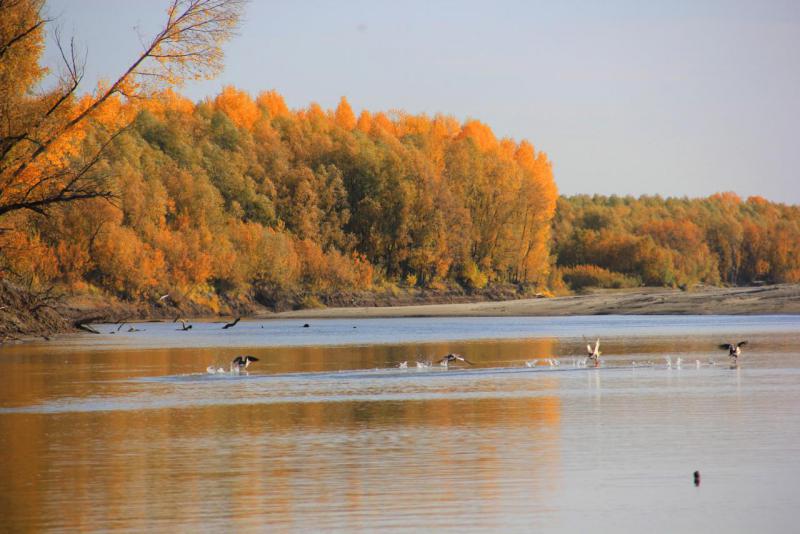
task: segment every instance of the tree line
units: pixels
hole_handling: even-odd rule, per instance
[[[756,283],[800,283],[800,207],[771,202],[756,196],[743,200],[733,193],[719,193],[703,199],[644,197],[592,196],[560,197],[553,224],[552,247],[561,277],[574,288],[589,286],[612,287],[653,286],[690,287],[699,283],[711,285],[746,285]]]

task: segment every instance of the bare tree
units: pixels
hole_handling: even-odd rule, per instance
[[[19,210],[30,210],[44,214],[50,206],[90,198],[111,198],[115,195],[109,184],[109,176],[97,170],[97,165],[108,146],[124,130],[126,123],[115,116],[108,120],[101,118],[105,107],[120,101],[133,108],[138,100],[147,97],[168,86],[181,84],[184,80],[215,76],[222,67],[222,45],[236,30],[245,0],[170,0],[163,29],[143,45],[143,51],[114,82],[94,96],[78,99],[77,90],[83,78],[85,58],[79,53],[73,39],[68,44],[56,33],[56,40],[63,64],[59,82],[53,90],[37,95],[31,93],[45,72],[38,64],[43,42],[43,27],[49,21],[42,16],[44,0],[0,0],[0,215]],[[82,143],[81,129],[89,122],[93,122],[95,138],[92,143]]]

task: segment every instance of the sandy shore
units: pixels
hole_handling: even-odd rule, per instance
[[[382,307],[330,308],[274,313],[257,314],[257,318],[334,318],[405,317],[528,316],[603,315],[611,314],[674,315],[709,314],[739,315],[754,314],[800,314],[800,284],[737,288],[706,288],[689,291],[655,288],[598,291],[585,295],[550,298],[526,299],[513,301]]]

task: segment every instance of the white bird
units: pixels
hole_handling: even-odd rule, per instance
[[[670,357],[668,356],[664,358],[666,363],[666,367],[669,369],[672,368],[672,362]]]
[[[678,357],[676,361],[676,367],[677,369],[681,369],[682,367],[682,358],[680,357]]]
[[[593,363],[595,368],[599,366],[599,356],[602,354],[599,349],[600,340],[598,337],[594,348],[592,348],[591,344],[587,344],[588,357]]]
[[[405,369],[408,367],[408,363],[407,361],[403,361],[398,364],[398,368]]]
[[[722,344],[718,346],[721,349],[729,351],[729,356],[733,358],[735,362],[742,353],[741,348],[743,345],[747,344],[747,341],[742,341],[737,344]]]
[[[212,374],[224,374],[225,372],[224,368],[213,366],[215,365],[211,365],[207,367],[207,373]]]
[[[424,361],[417,361],[416,363],[416,367],[419,368],[428,368],[431,366],[430,362]]]
[[[532,360],[530,361],[526,361],[525,363],[527,367],[531,368],[536,366],[536,360]]]

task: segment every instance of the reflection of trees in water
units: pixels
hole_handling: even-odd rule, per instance
[[[331,520],[336,510],[340,521],[357,521],[388,505],[390,510],[446,505],[457,508],[479,500],[484,511],[503,508],[508,491],[522,491],[505,483],[510,473],[523,473],[525,492],[532,498],[546,489],[545,480],[554,478],[559,465],[560,400],[553,393],[558,387],[558,377],[541,377],[532,385],[541,396],[527,398],[487,399],[444,398],[435,400],[368,402],[328,402],[216,406],[176,409],[3,416],[3,440],[5,454],[15,464],[3,463],[4,507],[28,526],[49,523],[69,529],[117,527],[139,529],[158,519],[186,524],[195,521],[205,525],[250,526],[273,520],[283,526],[311,526],[314,517]]]

